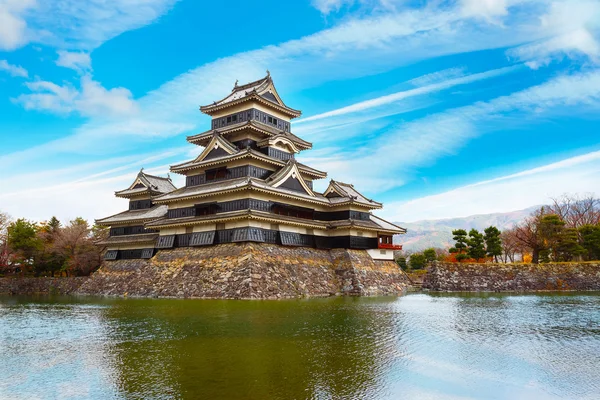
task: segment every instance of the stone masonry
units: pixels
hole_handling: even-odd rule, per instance
[[[375,261],[363,250],[324,250],[300,247],[293,248],[263,243],[234,243],[207,247],[160,250],[151,260],[126,260],[108,261],[77,290],[77,294],[130,296],[196,298],[265,299],[330,296],[335,295],[369,296],[402,294],[410,283],[404,274],[393,261]]]
[[[600,290],[600,262],[583,262],[579,263],[520,264],[501,264],[489,263],[481,264],[459,263],[435,263],[429,267],[423,283],[423,289],[443,291],[555,291],[570,290],[574,291],[593,290]]]

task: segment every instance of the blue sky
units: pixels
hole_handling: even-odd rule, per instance
[[[539,0],[354,0],[272,1],[112,0],[83,2],[76,0],[0,0],[0,209],[16,217],[44,220],[52,216],[98,218],[126,209],[126,201],[113,198],[114,191],[127,187],[141,167],[152,173],[167,174],[169,165],[195,157],[202,149],[187,143],[184,136],[209,129],[210,118],[198,112],[198,106],[226,96],[235,83],[259,79],[269,68],[279,92],[287,104],[304,112],[292,125],[292,131],[315,144],[300,160],[328,172],[330,178],[354,183],[357,189],[386,204],[380,215],[395,221],[411,221],[523,209],[564,193],[600,193],[600,0],[543,1]],[[176,184],[183,184],[181,176],[173,176]]]

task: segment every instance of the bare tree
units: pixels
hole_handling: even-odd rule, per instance
[[[520,246],[530,250],[532,254],[532,262],[537,264],[539,261],[540,252],[544,249],[544,245],[543,240],[539,231],[540,223],[541,219],[546,215],[546,211],[544,207],[542,207],[513,228],[514,230],[514,236]]]
[[[11,251],[8,245],[8,240],[7,233],[8,227],[12,221],[12,218],[6,213],[0,211],[0,270],[8,267],[10,262],[10,255]]]
[[[582,226],[587,225],[595,225],[600,223],[600,200],[591,194],[581,195],[573,195],[565,194],[557,198],[552,199],[553,203],[548,209],[548,213],[555,214],[559,216],[567,228],[573,228],[578,229]]]
[[[524,249],[521,243],[516,236],[516,228],[512,228],[504,231],[501,234],[502,253],[501,257],[504,263],[510,262],[513,263],[516,261],[516,256],[523,253]]]

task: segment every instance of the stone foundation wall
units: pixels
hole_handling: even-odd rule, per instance
[[[423,283],[423,288],[438,291],[545,291],[568,290],[580,291],[589,290],[600,290],[600,263],[596,262],[583,263],[525,264],[498,264],[434,263],[428,270]]]
[[[262,243],[234,243],[200,248],[179,248],[159,251],[151,260],[120,260],[107,262],[83,284],[77,292],[83,294],[129,296],[259,299],[329,296],[334,295],[400,295],[408,285],[408,279],[395,263],[390,261],[373,261],[366,251],[354,250],[324,250],[300,247],[294,248]]]
[[[89,277],[64,277],[60,278],[42,277],[37,278],[33,277],[8,277],[4,278],[0,278],[0,294],[70,294],[75,292]]]

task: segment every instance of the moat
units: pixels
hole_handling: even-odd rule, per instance
[[[411,294],[397,298],[336,298],[301,300],[252,301],[0,296],[0,339],[3,353],[0,365],[0,398],[23,399],[186,399],[209,398],[254,399],[307,399],[484,398],[496,399],[521,398],[596,398],[600,390],[600,292],[556,294],[510,295]]]

